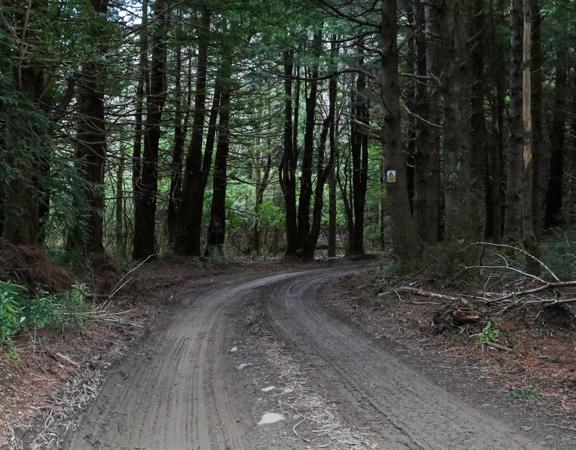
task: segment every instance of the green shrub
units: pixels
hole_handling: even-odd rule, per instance
[[[24,287],[13,283],[0,281],[0,346],[11,345],[13,336],[22,328],[22,324],[25,319],[21,302],[26,291]]]
[[[62,294],[50,294],[41,291],[38,296],[33,298],[28,298],[26,287],[8,282],[0,282],[0,347],[7,347],[13,349],[13,338],[19,332],[26,330],[34,330],[46,328],[59,328],[63,330],[68,327],[80,328],[93,316],[94,306],[86,302],[89,292],[88,288],[83,284],[75,284],[69,291]]]
[[[477,345],[483,346],[487,344],[496,342],[501,336],[501,331],[498,329],[493,327],[492,321],[488,321],[481,332],[471,335],[475,338]]]

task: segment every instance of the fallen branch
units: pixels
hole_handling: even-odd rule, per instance
[[[155,254],[151,254],[143,260],[133,268],[126,272],[120,279],[108,297],[110,299],[132,280],[130,279],[124,281],[127,277],[129,275],[138,269],[154,256],[156,256]]]
[[[487,345],[486,346],[499,350],[510,352],[511,352],[515,351],[513,349],[496,343],[490,342],[485,344]]]
[[[497,298],[486,301],[488,305],[496,302],[504,301],[514,297],[519,297],[529,295],[547,290],[556,288],[571,287],[576,287],[576,281],[568,281],[564,282],[545,282],[545,284],[537,287],[519,291],[512,292],[501,296]]]
[[[426,291],[418,288],[404,286],[393,289],[398,292],[403,292],[410,293],[425,297],[438,298],[444,300],[456,301],[460,301],[467,302],[463,298],[455,297],[430,291]]]
[[[494,243],[486,242],[474,242],[464,248],[462,251],[466,250],[468,247],[476,245],[497,247],[502,248],[506,248],[517,251],[523,254],[539,264],[543,269],[551,275],[556,282],[559,282],[560,280],[556,274],[542,261],[522,248],[507,244]]]

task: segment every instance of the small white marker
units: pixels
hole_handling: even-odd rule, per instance
[[[234,353],[238,351],[238,347],[236,346],[235,346],[231,348],[230,351],[232,353]]]
[[[263,425],[272,424],[280,421],[284,421],[285,419],[284,415],[275,413],[266,413],[264,414],[263,414],[260,420],[257,425]]]
[[[268,386],[263,388],[262,387],[261,391],[267,393],[265,392],[270,392],[274,390],[275,388],[275,386]]]
[[[251,365],[252,364],[245,363],[243,363],[237,366],[238,371],[239,370],[241,370]]]

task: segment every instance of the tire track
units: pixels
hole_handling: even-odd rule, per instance
[[[538,445],[453,396],[407,366],[353,326],[336,319],[316,303],[315,298],[320,287],[338,274],[338,270],[289,281],[278,287],[267,306],[269,321],[279,340],[288,342],[304,362],[314,367],[312,377],[340,406],[339,411],[353,427],[369,427],[378,439],[379,447],[387,450],[406,449],[473,449],[484,450],[539,449]]]

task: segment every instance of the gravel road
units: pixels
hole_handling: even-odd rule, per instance
[[[326,404],[335,405],[336,422],[348,432],[368,436],[362,444],[330,443],[323,448],[432,449],[536,449],[541,448],[522,434],[436,385],[362,332],[325,311],[315,300],[318,290],[332,279],[359,268],[334,267],[254,276],[235,276],[226,281],[178,299],[156,320],[144,338],[121,363],[112,369],[93,406],[80,421],[79,430],[68,439],[66,450],[109,449],[186,450],[235,449],[254,450],[315,448],[295,431],[300,418],[282,409],[282,400],[262,400],[264,395],[245,381],[249,374],[267,370],[256,353],[239,365],[236,345],[248,331],[238,324],[247,305],[260,302],[264,313],[259,317],[296,364],[306,368],[307,383],[321,393]]]

